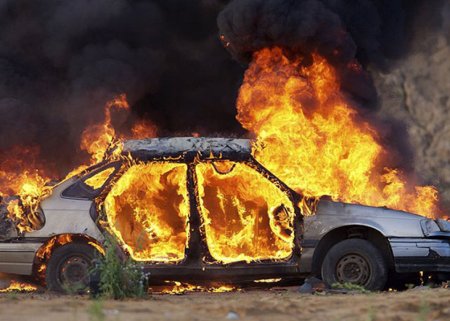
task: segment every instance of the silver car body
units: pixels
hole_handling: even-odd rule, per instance
[[[440,272],[450,272],[450,231],[442,231],[434,221],[422,216],[396,210],[321,200],[319,204],[315,215],[305,218],[305,224],[304,243],[302,257],[302,272],[308,273],[313,269],[314,261],[318,254],[316,250],[321,241],[328,235],[339,230],[348,230],[352,228],[361,228],[365,230],[373,231],[384,238],[388,242],[391,258],[397,272],[413,272],[425,270]],[[426,230],[425,226],[431,226],[430,231]]]
[[[69,186],[74,183],[75,179],[69,179],[55,187],[51,195],[42,201],[40,205],[45,217],[45,224],[41,229],[24,234],[20,239],[4,242],[0,242],[0,272],[27,275],[33,274],[33,265],[35,261],[35,256],[38,250],[50,239],[55,236],[63,234],[79,234],[87,236],[100,242],[103,240],[103,235],[90,215],[90,210],[93,205],[93,201],[80,199],[65,198],[60,194]]]

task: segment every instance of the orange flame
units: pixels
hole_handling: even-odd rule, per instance
[[[39,148],[26,146],[15,146],[9,151],[7,155],[3,155],[0,159],[0,185],[2,189],[0,192],[0,196],[4,196],[14,194],[21,190],[35,189],[30,185],[36,185],[41,186],[48,178],[44,164],[38,163]]]
[[[280,260],[291,257],[294,238],[293,224],[294,216],[294,210],[287,196],[263,176],[244,164],[225,161],[218,161],[211,163],[201,163],[197,165],[197,170],[200,205],[204,223],[207,244],[213,259],[220,262],[229,263],[240,261],[248,262],[267,259]]]
[[[119,110],[129,110],[129,106],[125,94],[121,94],[110,101],[105,105],[104,111],[105,119],[103,123],[93,125],[85,129],[82,135],[80,147],[83,150],[87,151],[91,156],[91,164],[95,164],[103,160],[105,153],[114,141],[116,138],[116,133],[114,128],[112,125],[112,121],[111,112],[113,108]]]
[[[21,282],[13,280],[12,280],[8,288],[4,289],[0,289],[0,293],[15,292],[33,292],[37,290],[37,287],[33,285],[26,283]]]
[[[0,181],[1,187],[0,196],[12,195],[19,195],[18,199],[10,201],[7,206],[9,218],[16,224],[17,230],[21,233],[39,229],[42,223],[39,213],[39,204],[41,199],[51,194],[52,188],[45,185],[50,179],[46,172],[46,165],[37,163],[39,152],[38,148],[15,147],[6,159],[0,161]],[[105,105],[104,110],[105,119],[102,123],[92,125],[85,129],[81,138],[80,149],[88,152],[90,156],[89,164],[81,165],[70,172],[65,178],[71,177],[85,170],[88,166],[93,165],[103,160],[108,149],[115,149],[115,155],[120,152],[118,140],[126,137],[126,135],[117,135],[112,123],[112,110],[123,110],[129,112],[129,106],[125,93],[114,98]],[[156,127],[149,121],[136,122],[131,130],[131,138],[152,137],[156,135]]]
[[[255,52],[252,62],[245,74],[244,82],[240,89],[237,104],[238,113],[237,118],[243,126],[257,136],[257,142],[254,146],[254,155],[266,167],[290,186],[306,196],[317,197],[328,195],[337,200],[374,206],[384,206],[432,217],[437,215],[437,190],[431,186],[414,186],[399,170],[386,168],[383,164],[387,151],[381,146],[375,129],[368,123],[359,119],[356,111],[340,92],[340,86],[334,70],[326,60],[317,54],[313,55],[313,63],[308,66],[302,65],[302,58],[288,58],[280,48],[266,49]]]
[[[114,185],[105,200],[105,207],[109,227],[116,236],[120,239],[124,246],[135,260],[142,261],[177,262],[184,258],[189,232],[188,220],[189,208],[186,173],[187,169],[185,164],[167,163],[136,164],[130,167]]]
[[[154,289],[157,293],[166,294],[174,294],[178,295],[187,293],[192,292],[200,292],[221,293],[228,292],[239,291],[239,289],[233,286],[224,284],[226,285],[217,284],[210,286],[205,286],[197,285],[175,281],[165,281],[166,285],[162,287]],[[153,290],[153,289],[150,289],[150,293]]]
[[[217,161],[197,164],[197,169],[199,209],[201,213],[205,237],[211,256],[208,260],[227,263],[242,261],[249,262],[259,260],[283,260],[291,257],[294,241],[294,210],[288,197],[265,177],[246,165],[227,161]],[[189,199],[187,187],[187,164],[169,162],[136,163],[132,161],[122,170],[126,171],[113,185],[104,202],[107,223],[107,227],[120,240],[123,246],[135,260],[172,263],[177,263],[184,259],[189,237]]]
[[[0,195],[4,197],[13,194],[19,195],[19,198],[12,200],[7,204],[8,216],[16,225],[18,232],[30,231],[35,228],[39,228],[42,223],[38,210],[39,200],[43,197],[50,194],[51,190],[44,184],[49,180],[45,173],[44,166],[36,161],[39,154],[39,148],[22,147],[24,148],[14,147],[7,158],[0,161],[0,185],[2,188]]]
[[[136,122],[132,128],[131,130],[132,132],[132,138],[137,139],[156,137],[157,129],[156,125],[155,125],[151,122],[148,120],[141,120],[137,122]]]

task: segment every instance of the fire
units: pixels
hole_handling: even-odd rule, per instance
[[[126,96],[123,94],[116,97],[107,103],[104,108],[104,112],[105,118],[103,123],[93,125],[89,127],[83,132],[81,140],[80,148],[88,152],[91,156],[91,164],[95,164],[103,160],[105,153],[114,142],[116,138],[115,130],[112,124],[112,118],[111,113],[113,109],[122,110],[129,110],[129,105],[127,101]]]
[[[240,261],[250,262],[255,260],[274,259],[282,260],[287,258],[291,255],[294,237],[293,227],[294,211],[287,196],[264,177],[244,164],[225,161],[210,163],[203,163],[197,164],[197,172],[201,213],[203,218],[207,244],[213,259],[220,262],[229,263]]]
[[[50,256],[54,247],[60,246],[68,243],[72,242],[72,235],[68,234],[61,234],[49,240],[45,245],[45,246],[41,247],[36,254],[37,259],[38,259],[42,261],[47,260]]]
[[[361,118],[357,111],[340,91],[339,81],[331,65],[316,53],[311,64],[305,65],[301,57],[287,57],[280,48],[258,50],[247,71],[237,101],[238,119],[244,127],[257,137],[253,150],[254,157],[288,185],[307,197],[298,204],[305,215],[312,215],[314,206],[320,196],[329,195],[335,200],[377,206],[384,206],[432,217],[438,213],[436,188],[429,186],[415,186],[397,169],[389,168],[385,165],[388,152],[381,144],[375,128]],[[198,195],[190,195],[197,200],[201,223],[200,232],[207,244],[210,256],[207,261],[226,263],[289,259],[293,253],[295,212],[288,195],[248,164],[217,160],[196,163],[193,175],[197,178]],[[103,203],[106,216],[107,229],[118,238],[134,260],[170,263],[179,263],[184,259],[189,240],[190,197],[187,177],[188,165],[170,160],[142,163],[128,159],[119,171],[122,175],[111,187]],[[150,121],[139,121],[130,128],[128,134],[117,133],[113,125],[113,112],[129,112],[130,108],[125,95],[119,95],[104,106],[104,121],[85,128],[81,138],[80,149],[90,154],[89,162],[73,170],[67,178],[81,173],[88,167],[120,153],[120,139],[155,137],[158,129]],[[52,188],[46,185],[48,178],[44,171],[32,171],[22,167],[11,172],[2,162],[0,183],[5,183],[4,193],[20,195],[7,203],[8,214],[20,233],[33,231],[42,225],[39,204],[41,199],[51,194]],[[61,235],[53,238],[39,250],[37,272],[42,275],[46,268],[45,264],[54,248],[73,241],[72,235]],[[167,293],[181,293],[187,291],[230,291],[232,287],[207,288],[176,282],[174,288]],[[102,187],[116,168],[109,168],[84,181],[94,189]],[[15,283],[10,288],[28,291],[26,285]],[[353,61],[349,67],[358,70],[359,65]],[[274,278],[258,282],[278,282]],[[101,247],[92,242],[90,244],[101,251]]]
[[[37,287],[33,285],[26,283],[20,282],[13,280],[12,280],[8,288],[4,289],[0,289],[0,293],[15,292],[33,292],[37,290]]]
[[[0,191],[0,196],[5,196],[14,194],[23,189],[34,189],[33,185],[37,185],[41,186],[48,178],[44,164],[38,163],[39,148],[26,146],[20,148],[16,146],[6,155],[2,155],[0,159],[0,186],[3,188]]]
[[[40,149],[28,147],[21,148],[15,147],[5,160],[0,161],[0,182],[2,189],[0,192],[0,198],[12,194],[20,195],[12,199],[6,204],[8,212],[8,218],[12,220],[16,225],[19,233],[28,231],[39,228],[42,224],[38,209],[40,199],[50,194],[50,187],[44,185],[48,180],[43,164],[39,164],[36,160]]]
[[[356,110],[340,91],[340,86],[333,67],[321,56],[314,54],[312,64],[303,66],[301,57],[288,58],[280,48],[266,48],[255,53],[252,62],[245,74],[244,82],[240,89],[237,104],[238,113],[237,118],[245,128],[256,135],[257,141],[254,146],[254,155],[261,163],[290,186],[306,196],[317,197],[329,194],[334,200],[376,206],[384,206],[432,217],[438,213],[436,188],[429,186],[414,186],[399,170],[388,168],[384,165],[388,152],[380,143],[376,130],[368,122],[361,120]]]
[[[190,292],[203,292],[222,293],[226,292],[239,291],[236,287],[229,285],[223,285],[205,286],[195,285],[187,283],[175,281],[166,281],[166,285],[161,289],[157,289],[157,293],[166,294],[184,294]]]
[[[262,279],[254,280],[254,283],[276,283],[281,281],[283,279],[279,278],[275,278],[271,279]]]
[[[90,156],[90,163],[81,165],[70,172],[65,178],[69,178],[80,173],[90,166],[102,161],[109,149],[113,149],[114,145],[117,145],[117,141],[116,132],[112,124],[112,110],[118,110],[129,111],[129,105],[125,94],[121,94],[105,104],[104,111],[104,121],[100,123],[89,126],[83,131],[80,144],[80,149],[86,151]]]
[[[111,167],[93,176],[86,180],[85,181],[84,183],[89,186],[94,190],[95,190],[103,186],[106,181],[113,172],[114,172],[115,168]]]
[[[45,166],[36,162],[40,153],[36,147],[26,148],[15,147],[9,156],[1,161],[0,178],[1,187],[0,196],[13,195],[18,195],[18,197],[9,201],[7,205],[8,216],[15,224],[19,233],[28,232],[39,229],[43,224],[39,210],[39,204],[41,200],[51,194],[52,187],[47,185],[50,179]],[[80,149],[86,151],[90,156],[90,160],[87,164],[81,165],[70,172],[65,178],[69,178],[80,173],[90,166],[102,161],[109,150],[114,150],[115,154],[120,153],[119,139],[152,137],[156,135],[156,126],[149,121],[140,121],[135,123],[131,129],[131,135],[117,134],[112,123],[112,113],[117,110],[129,112],[129,106],[125,93],[114,98],[105,104],[104,111],[104,120],[100,123],[88,126],[83,133],[81,138]],[[104,177],[94,176],[88,183],[98,185]]]
[[[138,139],[141,138],[145,138],[156,137],[157,129],[157,127],[151,122],[147,120],[140,120],[134,124],[131,130],[132,132],[132,138]]]
[[[157,132],[157,127],[151,122],[147,120],[140,120],[134,123],[129,134],[117,133],[112,122],[112,115],[114,111],[129,113],[130,107],[125,94],[121,94],[106,103],[104,109],[104,120],[100,123],[89,126],[83,131],[80,144],[80,149],[86,151],[90,156],[90,160],[88,164],[84,164],[71,171],[65,178],[68,178],[78,174],[90,166],[98,163],[105,159],[109,151],[113,151],[116,156],[121,152],[120,148],[121,146],[120,141],[124,139],[131,138],[135,139],[155,137]]]
[[[196,163],[198,209],[202,222],[201,230],[211,255],[206,261],[230,263],[242,261],[249,262],[264,260],[287,260],[292,254],[294,243],[294,225],[295,211],[288,196],[254,168],[245,164],[222,160]],[[107,223],[105,227],[118,238],[131,257],[137,261],[177,263],[184,259],[189,240],[189,221],[190,207],[186,164],[163,160],[149,163],[142,163],[131,161],[122,168],[124,173],[112,186],[103,203],[100,202],[100,210],[105,213]]]
[[[112,231],[122,242],[132,257],[139,261],[179,262],[184,258],[189,234],[188,218],[190,209],[189,205],[186,174],[187,168],[185,164],[165,162],[158,163],[140,164],[132,165],[114,185],[104,202],[109,227]]]
[[[61,234],[52,238],[43,246],[37,251],[36,256],[37,261],[36,266],[37,277],[43,280],[45,279],[46,263],[49,259],[52,253],[55,248],[71,242],[73,241],[73,236],[69,234]]]

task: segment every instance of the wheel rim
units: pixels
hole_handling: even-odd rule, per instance
[[[60,265],[59,272],[59,282],[62,288],[69,290],[79,291],[84,289],[88,286],[89,282],[89,277],[90,261],[86,257],[77,255],[76,256],[72,256],[63,261]]]
[[[370,275],[370,266],[365,258],[357,254],[350,254],[341,258],[338,262],[336,268],[336,274],[338,282],[343,283],[351,283],[361,285],[366,285],[369,279]]]

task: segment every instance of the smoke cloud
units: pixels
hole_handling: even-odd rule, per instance
[[[0,6],[0,163],[15,146],[37,146],[40,150],[40,157],[45,166],[53,168],[62,176],[70,168],[80,163],[79,140],[85,127],[102,119],[104,104],[117,94],[126,93],[132,109],[132,117],[151,120],[158,125],[160,136],[197,132],[201,134],[243,135],[244,131],[235,119],[235,101],[246,64],[252,52],[265,46],[280,45],[306,55],[314,49],[326,56],[340,72],[344,89],[364,106],[373,106],[377,96],[368,73],[355,73],[346,65],[356,57],[365,66],[382,69],[391,66],[390,60],[400,57],[408,50],[408,27],[418,15],[429,24],[440,24],[434,13],[442,1],[396,0],[354,0],[243,0],[235,1],[205,0],[85,0],[70,1],[52,0],[2,0]],[[231,44],[228,48],[241,64],[236,63],[223,47],[218,37],[217,15],[220,31]]]
[[[235,63],[224,49],[217,36],[216,17],[225,4],[220,1],[211,0],[197,1],[171,0],[136,1],[118,0],[84,0],[70,1],[48,0],[37,1],[21,0],[2,0],[0,7],[0,161],[14,146],[39,145],[43,162],[54,166],[63,174],[67,169],[80,162],[81,155],[77,154],[81,134],[86,126],[103,118],[103,105],[115,95],[126,92],[133,111],[132,117],[152,119],[159,126],[159,135],[169,135],[180,132],[189,134],[195,131],[204,134],[216,132],[233,133],[242,132],[235,118],[234,102],[242,77],[243,67]]]

